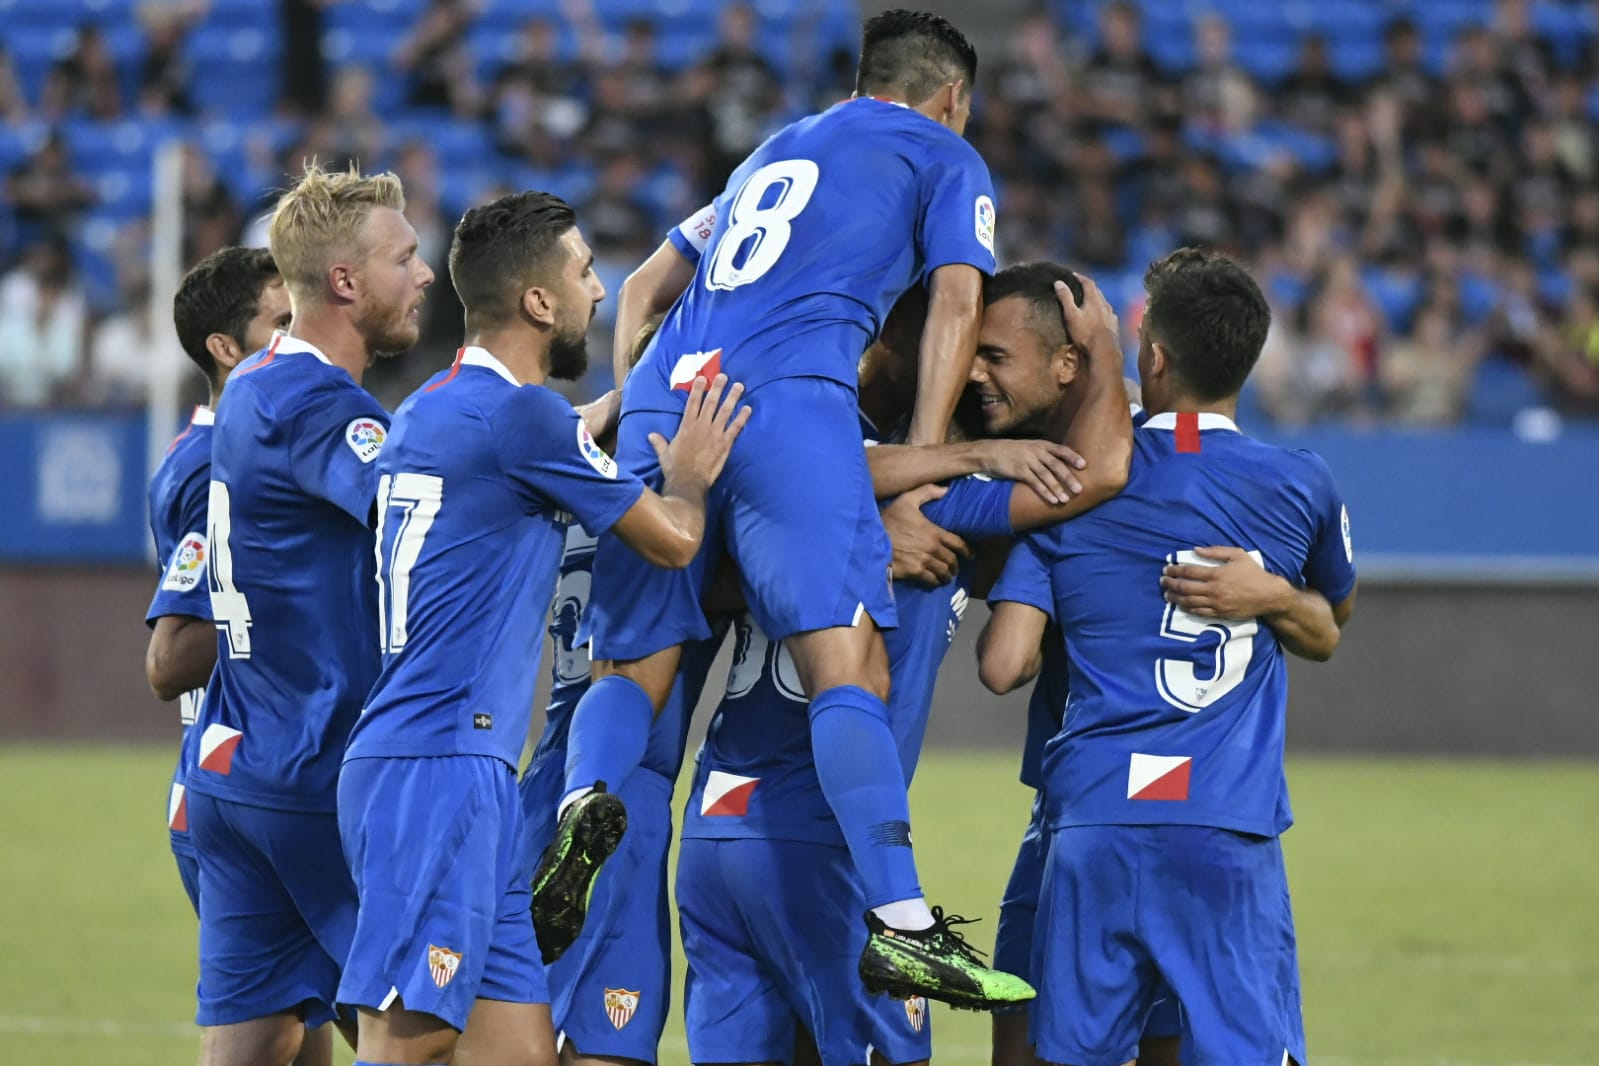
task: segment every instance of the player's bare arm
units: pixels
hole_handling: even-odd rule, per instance
[[[937,587],[955,577],[962,557],[970,558],[973,552],[963,539],[929,520],[921,509],[927,503],[942,497],[948,490],[936,485],[924,485],[903,494],[882,509],[882,519],[893,549],[891,576],[896,580],[906,579]]]
[[[216,625],[211,621],[182,615],[166,615],[157,619],[148,646],[145,664],[148,684],[161,701],[170,701],[189,691],[205,687],[215,664],[217,651]]]
[[[1092,279],[1079,275],[1083,288],[1082,306],[1078,306],[1064,282],[1055,281],[1055,292],[1063,311],[1069,337],[1078,339],[1085,382],[1081,404],[1071,421],[1064,444],[1085,460],[1078,490],[1067,500],[1053,501],[1027,485],[1018,485],[1011,498],[1011,527],[1019,531],[1075,517],[1119,493],[1126,483],[1132,454],[1132,428],[1124,383],[1117,317]]]
[[[929,306],[919,352],[916,401],[906,443],[913,445],[941,444],[946,438],[948,426],[971,369],[982,318],[982,272],[970,265],[954,263],[934,269],[929,282]]]
[[[635,337],[643,326],[654,316],[666,312],[693,280],[696,265],[684,257],[668,239],[663,242],[647,259],[624,280],[618,294],[613,340],[613,364],[614,380],[619,384],[625,380],[630,366],[630,354]]]
[[[1268,623],[1285,649],[1298,657],[1314,661],[1329,661],[1339,644],[1342,629],[1353,613],[1354,593],[1335,606],[1323,594],[1313,588],[1299,588],[1281,576],[1268,572],[1240,546],[1198,547],[1195,552],[1200,558],[1214,561],[1209,564],[1168,565],[1162,572],[1161,585],[1166,600],[1193,615],[1226,619],[1256,618]]]
[[[907,445],[878,445],[867,452],[875,493],[880,500],[897,496],[914,488],[976,473],[1021,482],[1045,499],[1066,502],[1084,489],[1076,472],[1086,466],[1084,458],[1067,445],[1039,440],[986,439],[915,447]]]
[[[719,375],[708,386],[702,377],[694,381],[677,434],[669,443],[657,433],[649,438],[660,460],[664,481],[661,494],[646,488],[642,496],[616,523],[613,530],[628,546],[654,565],[677,569],[687,566],[698,552],[705,530],[705,495],[722,470],[733,443],[750,417],[751,408],[737,406],[743,394],[743,384],[728,385],[725,375]]]
[[[991,692],[1002,695],[1015,690],[1032,681],[1042,667],[1042,642],[1049,620],[1048,614],[1033,606],[1012,601],[1001,601],[991,604],[991,617],[979,636],[977,649],[980,680]]]

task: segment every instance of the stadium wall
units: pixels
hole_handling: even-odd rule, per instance
[[[1364,582],[1354,620],[1333,663],[1293,665],[1291,744],[1298,751],[1495,756],[1599,757],[1599,716],[1593,713],[1599,675],[1599,586],[1593,583],[1468,585],[1418,584],[1377,579]],[[177,707],[158,703],[143,683],[143,655],[148,633],[140,623],[151,593],[153,572],[139,567],[3,566],[0,577],[0,740],[170,741],[177,732]],[[973,644],[987,612],[975,606],[963,625],[942,676],[929,738],[934,745],[1019,748],[1024,722],[1025,698],[995,699],[979,687],[973,665]]]

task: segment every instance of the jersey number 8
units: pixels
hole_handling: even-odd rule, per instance
[[[819,177],[819,170],[814,162],[801,158],[772,163],[758,169],[746,180],[735,197],[729,212],[729,224],[714,248],[706,278],[706,287],[712,290],[731,290],[754,282],[771,271],[792,237],[791,223],[804,209],[814,193]]]

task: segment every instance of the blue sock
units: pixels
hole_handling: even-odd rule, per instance
[[[614,673],[594,681],[574,710],[567,745],[565,794],[603,780],[614,793],[644,758],[655,714],[651,698],[636,682]]]
[[[854,686],[839,686],[820,693],[809,705],[812,750],[819,783],[840,825],[863,885],[867,908],[921,896],[911,842],[907,793],[896,744],[889,726],[885,703],[867,690]]]

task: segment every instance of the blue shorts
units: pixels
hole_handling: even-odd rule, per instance
[[[856,625],[867,614],[883,629],[896,624],[890,577],[891,549],[877,509],[853,392],[839,383],[819,378],[788,378],[768,382],[748,397],[753,412],[707,501],[707,529],[699,556],[687,569],[673,570],[652,566],[612,535],[601,536],[596,552],[591,599],[583,621],[598,660],[630,660],[710,635],[711,629],[699,604],[725,549],[739,567],[746,601],[758,624],[773,642],[806,631]],[[621,465],[658,489],[661,483],[658,459],[647,435],[674,436],[681,414],[633,410],[621,420],[617,458]]]
[[[671,995],[671,935],[666,862],[673,834],[671,801],[673,782],[642,768],[629,775],[618,793],[627,808],[628,824],[619,847],[596,880],[582,933],[564,955],[547,969],[555,1030],[584,1057],[626,1058],[654,1063],[669,1012]]]
[[[356,896],[344,859],[335,815],[275,810],[219,799],[191,791],[187,793],[188,826],[199,860],[199,972],[197,1025],[216,1026],[243,1022],[295,1010],[311,1028],[332,1020],[340,972],[355,930]]]
[[[398,997],[406,1009],[431,1014],[462,1031],[477,998],[543,1004],[549,999],[531,920],[531,892],[515,773],[505,762],[488,756],[458,755],[422,758],[360,758],[344,763],[339,778],[339,824],[361,902],[357,926],[338,992],[339,1002],[384,1011]]]
[[[1083,1066],[1118,1066],[1136,1057],[1139,1039],[1165,984],[1181,1003],[1182,1062],[1187,1066],[1281,1066],[1285,1052],[1298,1062],[1305,1062],[1293,923],[1279,841],[1201,826],[1089,826],[1060,828],[1053,833],[1040,897],[1034,964],[1041,992],[1030,1014],[1030,1036],[1041,1059]]]
[[[198,916],[199,909],[199,862],[188,827],[187,794],[179,776],[175,775],[169,791],[167,818],[169,830],[169,845],[176,861],[180,879],[186,895]]]
[[[803,1026],[814,1037],[823,1066],[855,1066],[866,1061],[868,1046],[895,1064],[929,1059],[932,1049],[931,1015],[926,1000],[868,996],[857,973],[866,938],[864,898],[847,849],[831,845],[752,838],[746,839],[686,839],[681,842],[677,881],[677,903],[687,966],[685,1019],[691,1061],[699,1063],[790,1062],[798,1029]]]
[[[1029,822],[1021,842],[1016,860],[1002,900],[993,959],[994,968],[1018,975],[1038,987],[1039,983],[1034,974],[1032,957],[1037,914],[1048,848],[1049,835],[1045,826],[1045,800],[1040,792],[1035,797]],[[1143,1029],[1142,1037],[1172,1037],[1180,1034],[1180,1010],[1175,996],[1162,980],[1157,990],[1155,1002]],[[1029,1009],[1024,1005],[994,1013],[1022,1012]]]

